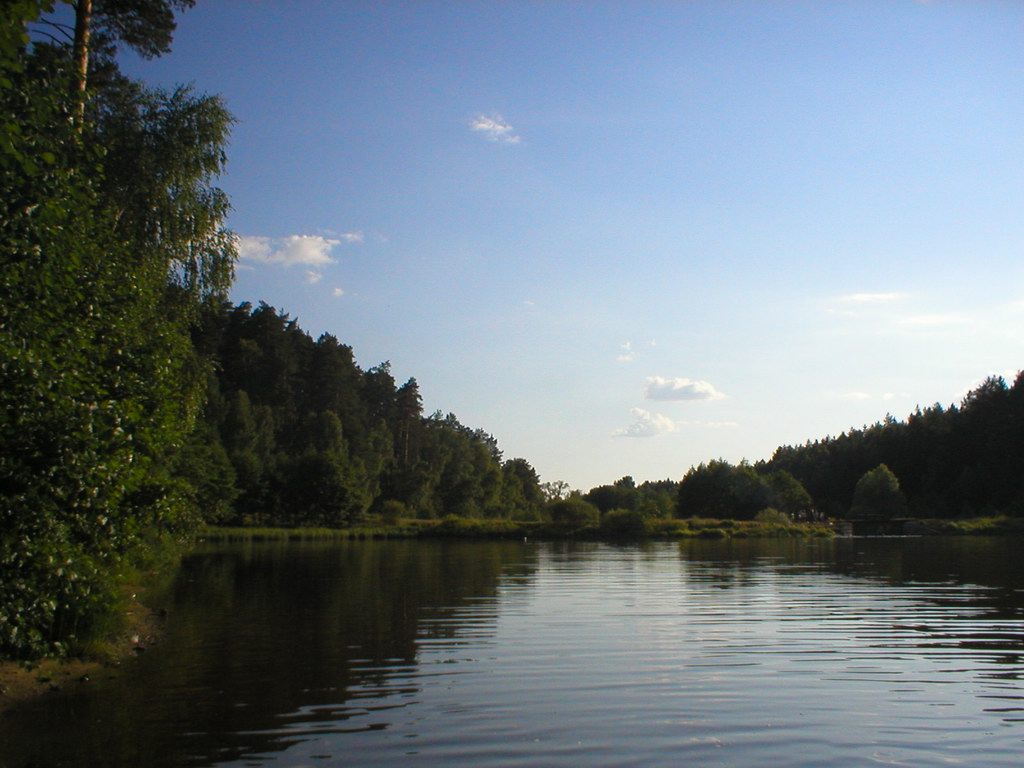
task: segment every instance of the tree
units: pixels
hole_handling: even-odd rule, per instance
[[[114,573],[146,537],[184,532],[196,521],[195,503],[201,496],[216,497],[185,453],[206,384],[205,368],[192,351],[189,326],[197,302],[224,289],[231,275],[206,269],[206,234],[220,232],[227,201],[214,201],[205,191],[223,163],[196,169],[194,155],[223,158],[224,131],[193,132],[188,139],[154,116],[145,120],[145,139],[161,149],[151,152],[139,132],[125,133],[118,153],[150,158],[150,165],[122,175],[116,169],[112,125],[123,124],[127,100],[98,89],[91,121],[83,122],[75,96],[73,59],[64,49],[42,44],[28,48],[25,37],[4,30],[0,55],[0,361],[0,653],[24,656],[62,650],[90,629],[115,602]],[[37,10],[51,11],[52,2],[4,4],[3,23],[32,21]],[[160,209],[156,226],[142,226],[138,201],[176,200]],[[186,99],[176,106],[136,85],[126,91],[178,114],[189,109]],[[230,246],[216,254],[221,266],[234,260]]]
[[[118,44],[125,44],[146,59],[169,52],[176,24],[175,10],[182,11],[193,7],[195,0],[63,0],[75,10],[74,24],[70,26],[46,17],[39,20],[39,25],[58,34],[47,31],[44,36],[62,46],[70,46],[74,72],[73,86],[70,92],[75,105],[74,114],[76,124],[81,128],[84,123],[88,86],[91,71],[102,68],[109,72],[116,69],[113,59]],[[54,8],[54,2],[40,3],[42,12],[51,13]]]
[[[563,526],[577,528],[590,525],[595,525],[599,522],[601,515],[597,507],[578,496],[570,496],[570,497],[549,503],[547,511],[552,523]]]
[[[629,476],[624,476],[611,485],[597,486],[586,493],[584,497],[587,501],[595,506],[604,514],[613,509],[636,509],[639,502],[639,496],[633,478]]]
[[[544,497],[537,473],[527,460],[522,458],[513,458],[505,461],[502,467],[500,506],[500,514],[505,517],[520,520],[536,519],[544,502]]]
[[[545,503],[560,500],[565,498],[570,494],[571,488],[567,482],[560,480],[543,482],[540,487],[543,495]]]
[[[415,378],[411,378],[396,390],[395,397],[396,429],[396,456],[399,467],[407,467],[418,459],[419,454],[420,426],[422,418],[422,399],[419,392],[418,384]]]
[[[813,501],[805,488],[792,474],[785,470],[779,470],[768,474],[766,479],[773,493],[773,506],[793,519],[810,519],[813,515]]]
[[[907,506],[897,478],[885,464],[881,464],[865,473],[856,484],[853,502],[850,511],[850,517],[857,519],[889,519],[905,515]]]

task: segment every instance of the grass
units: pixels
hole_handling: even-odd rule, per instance
[[[343,529],[335,528],[314,528],[230,527],[206,526],[197,533],[197,540],[242,542],[285,541],[322,541],[415,538],[420,534],[416,525],[397,524],[390,526],[355,527]]]
[[[438,520],[403,519],[391,525],[375,519],[361,526],[347,529],[323,528],[206,527],[197,535],[200,540],[223,541],[321,541],[430,538],[561,540],[572,539],[597,541],[707,539],[796,538],[832,538],[836,533],[829,523],[817,523],[699,518],[675,519],[646,519],[639,525],[620,526],[602,525],[571,526],[547,522],[449,517]],[[918,520],[919,533],[939,535],[1024,535],[1024,518],[995,515],[963,520]]]
[[[925,532],[943,535],[993,535],[997,536],[1010,535],[1024,535],[1024,518],[1015,518],[1004,515],[992,515],[966,519],[923,519],[916,522]]]
[[[380,523],[347,529],[321,528],[206,527],[197,534],[199,540],[240,542],[281,541],[324,541],[417,538],[506,539],[559,540],[568,539],[615,541],[640,539],[673,540],[687,538],[749,538],[830,537],[835,534],[830,526],[820,523],[791,523],[702,519],[645,519],[641,525],[620,526],[594,525],[576,526],[537,521],[462,518],[452,516],[437,520],[401,520],[392,525]]]

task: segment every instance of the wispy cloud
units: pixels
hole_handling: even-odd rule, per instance
[[[885,392],[879,394],[860,391],[849,391],[830,394],[828,397],[835,400],[854,401],[859,401],[880,400],[886,402],[902,398],[908,398],[911,396],[907,393]]]
[[[502,116],[496,113],[490,115],[478,114],[470,123],[470,129],[481,134],[489,141],[499,143],[516,144],[520,143],[521,139],[511,124],[506,121]]]
[[[352,244],[360,244],[365,242],[366,238],[362,231],[354,231],[340,232],[329,229],[321,230],[326,236],[337,239],[345,243]]]
[[[852,391],[850,392],[840,393],[836,395],[837,399],[855,401],[869,400],[872,396],[868,393],[860,391]]]
[[[312,284],[316,284],[322,279],[323,275],[322,273],[311,270],[306,270],[306,279],[307,283]]]
[[[886,307],[898,303],[909,295],[902,292],[855,292],[830,299],[826,307],[827,312],[834,315],[850,317],[858,317],[866,313],[872,315]]]
[[[864,292],[844,295],[839,297],[838,301],[845,304],[870,304],[887,303],[897,301],[905,297],[906,293],[896,292],[880,292],[874,293]]]
[[[342,297],[345,293],[343,289],[339,287],[335,287],[333,290],[333,296],[337,298]]]
[[[239,241],[239,255],[242,260],[287,266],[298,264],[312,266],[324,266],[334,262],[331,253],[334,248],[341,244],[342,240],[315,235],[292,235],[281,238],[273,238],[261,236],[240,236]]]
[[[966,324],[971,321],[961,314],[953,313],[934,313],[910,316],[902,319],[900,323],[905,326],[924,328],[946,327]]]
[[[695,420],[693,421],[675,421],[676,427],[680,429],[691,427],[696,427],[710,429],[730,429],[738,427],[738,422],[729,420],[727,421],[711,421]]]
[[[657,342],[653,339],[645,343],[635,344],[629,340],[622,343],[619,347],[620,351],[615,360],[620,363],[631,363],[644,353],[646,349],[657,347]]]
[[[661,414],[655,413],[639,408],[634,408],[630,410],[635,421],[627,427],[615,430],[612,434],[613,437],[647,438],[677,431],[677,425],[673,420]]]
[[[646,398],[651,400],[670,401],[705,401],[716,400],[724,398],[725,394],[717,390],[711,383],[701,380],[693,380],[686,378],[667,378],[656,376],[647,379]]]

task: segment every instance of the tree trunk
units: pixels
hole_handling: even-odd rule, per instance
[[[74,36],[74,56],[76,77],[74,85],[75,111],[75,121],[77,126],[80,131],[84,123],[84,116],[88,70],[90,31],[92,12],[92,0],[78,0],[75,6],[76,14]]]

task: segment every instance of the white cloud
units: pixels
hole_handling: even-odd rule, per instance
[[[674,401],[706,401],[722,399],[725,395],[708,382],[700,380],[693,380],[686,378],[667,378],[656,376],[647,379],[646,398],[651,400]]]
[[[341,287],[337,287],[333,289],[333,296],[339,298],[343,296],[344,295],[344,291]]]
[[[240,236],[239,241],[239,254],[241,259],[271,264],[280,264],[286,266],[297,264],[313,266],[323,266],[334,262],[331,253],[332,249],[343,242],[338,239],[328,238],[318,235],[292,235],[282,238],[272,238],[260,236]]]
[[[624,363],[633,361],[635,358],[635,353],[632,348],[632,344],[629,340],[619,346],[622,351],[615,360]]]
[[[513,126],[496,113],[490,115],[478,114],[470,123],[471,130],[481,133],[488,141],[500,143],[517,144],[521,141],[520,136],[516,134]]]
[[[898,292],[880,292],[878,293],[854,293],[839,297],[838,301],[849,304],[865,304],[886,303],[896,301],[904,298],[906,294]]]
[[[632,424],[627,427],[615,430],[612,434],[613,437],[623,437],[646,438],[677,431],[677,425],[669,418],[657,413],[653,414],[643,409],[633,408],[631,412],[635,420]]]
[[[315,284],[319,282],[323,277],[322,273],[310,270],[306,270],[306,281],[310,284]]]

